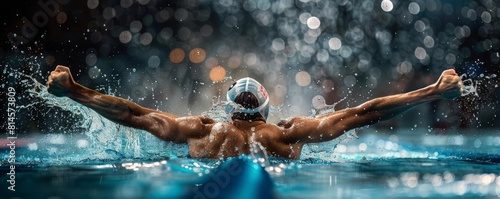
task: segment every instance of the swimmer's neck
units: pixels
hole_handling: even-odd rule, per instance
[[[252,121],[237,119],[233,119],[232,122],[233,125],[239,128],[248,128],[255,127],[262,124],[266,124],[266,122],[261,120]]]

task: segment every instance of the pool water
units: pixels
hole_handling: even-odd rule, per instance
[[[266,168],[274,184],[273,188],[279,198],[406,198],[410,197],[433,198],[500,198],[500,137],[496,131],[471,134],[457,132],[449,135],[427,135],[423,132],[415,131],[401,131],[396,133],[376,131],[369,128],[364,130],[358,138],[339,142],[332,142],[310,145],[304,148],[301,160],[289,160],[269,158]],[[204,182],[208,174],[221,164],[222,160],[192,159],[182,155],[183,146],[166,143],[160,146],[152,146],[179,151],[173,153],[147,153],[150,149],[141,151],[142,157],[130,157],[117,151],[97,153],[101,148],[94,149],[90,144],[87,149],[81,148],[82,141],[88,138],[85,134],[41,135],[35,139],[27,140],[25,146],[17,149],[16,182],[16,192],[8,191],[6,183],[0,190],[1,198],[183,198]],[[3,149],[0,169],[2,173],[9,173],[7,158],[9,150]],[[1,181],[6,182],[8,176],[2,175]]]
[[[273,191],[278,198],[463,198],[500,198],[500,135],[497,129],[485,130],[472,129],[441,132],[436,130],[420,129],[382,130],[368,127],[349,132],[334,140],[322,143],[305,145],[300,160],[289,160],[267,157],[258,161],[271,182]],[[1,175],[0,198],[186,198],[206,182],[224,161],[218,160],[189,158],[187,145],[164,142],[143,131],[118,125],[104,118],[93,111],[67,98],[57,98],[47,93],[43,85],[33,81],[33,89],[27,92],[45,99],[44,103],[57,109],[59,115],[66,111],[79,118],[71,132],[65,129],[54,128],[54,131],[63,133],[43,133],[26,136],[21,135],[16,139],[15,192],[8,190],[10,175]],[[11,150],[5,146],[7,140],[0,140],[0,172],[6,174],[12,171],[8,161]],[[204,114],[221,120],[225,120],[219,106],[214,106],[211,110]],[[65,120],[69,118],[57,117],[54,119]],[[248,184],[248,189],[258,185]]]

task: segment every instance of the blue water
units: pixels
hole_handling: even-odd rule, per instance
[[[341,143],[335,148],[328,144],[310,146],[305,150],[300,160],[287,160],[271,158],[266,169],[272,178],[277,194],[283,198],[396,198],[418,197],[441,198],[500,198],[500,136],[495,132],[481,132],[481,136],[450,135],[446,136],[401,133],[393,134],[366,130],[360,138]],[[87,137],[84,133],[79,135],[44,135],[32,141],[38,145],[37,150],[30,144],[15,151],[19,156],[18,162],[25,162],[16,166],[16,192],[12,192],[3,187],[0,192],[3,198],[19,197],[32,198],[46,198],[50,197],[67,198],[173,198],[184,196],[202,183],[207,175],[223,161],[219,160],[193,159],[184,156],[172,157],[166,154],[147,157],[125,157],[117,152],[105,151],[94,156],[88,156],[88,150],[78,148],[73,141],[80,142]],[[3,161],[0,168],[3,173],[8,173],[7,163]],[[2,182],[6,181],[7,176],[2,176]],[[7,155],[7,150],[1,154]]]
[[[432,198],[500,198],[500,135],[497,130],[473,130],[448,132],[444,136],[422,129],[377,130],[373,128],[364,128],[349,133],[339,139],[319,144],[310,144],[305,147],[300,160],[287,160],[270,157],[262,164],[270,176],[274,185],[273,189],[280,198],[407,198],[411,197]],[[187,145],[164,142],[145,132],[115,124],[103,118],[94,112],[66,98],[56,98],[45,91],[44,86],[34,82],[34,87],[43,88],[31,90],[32,94],[44,99],[44,103],[72,113],[81,116],[81,120],[73,125],[84,130],[76,133],[72,132],[34,134],[24,137],[20,135],[17,140],[15,172],[15,192],[8,190],[8,175],[2,175],[0,179],[0,198],[182,198],[204,183],[208,177],[224,160],[193,159],[188,157]],[[0,172],[6,174],[10,171],[8,159],[10,150],[6,148],[0,148]],[[217,109],[203,114],[217,115]]]

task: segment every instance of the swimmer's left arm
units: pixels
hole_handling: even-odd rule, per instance
[[[286,129],[290,132],[285,133],[288,142],[304,142],[304,143],[325,141],[333,139],[352,129],[372,124],[389,119],[411,108],[434,100],[443,99],[452,99],[461,95],[461,80],[454,70],[445,70],[436,83],[420,89],[406,93],[377,98],[364,103],[356,107],[345,109],[313,118],[294,118],[281,124]]]
[[[103,94],[79,84],[75,82],[68,67],[58,65],[48,78],[47,87],[48,91],[53,94],[60,97],[67,97],[95,111],[106,118],[114,122],[127,126],[140,129],[145,130],[159,138],[167,141],[182,142],[187,142],[187,139],[203,136],[208,124],[213,122],[207,118],[200,116],[184,117],[180,117],[176,115],[147,108],[125,99],[109,95]]]

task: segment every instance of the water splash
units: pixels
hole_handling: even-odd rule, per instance
[[[497,76],[496,74],[487,75],[481,74],[479,75],[480,79],[478,79],[468,78],[467,74],[463,74],[459,76],[462,81],[462,87],[463,91],[461,96],[474,95],[480,98],[480,94],[478,92],[478,87],[483,86],[495,88],[498,88],[498,84],[491,84],[496,80]]]
[[[250,148],[251,156],[254,160],[256,162],[260,164],[261,166],[266,167],[270,165],[269,161],[269,157],[266,151],[265,146],[264,148],[260,142],[253,141],[250,145]]]
[[[323,100],[315,100],[313,98],[313,104],[315,108],[316,106],[316,109],[312,109],[311,111],[312,113],[311,117],[315,117],[314,118],[318,116],[323,115],[330,113],[332,113],[336,111],[335,108],[337,105],[347,99],[347,97],[345,97],[330,105],[326,104],[326,103],[323,97]],[[315,105],[314,103],[318,103],[318,101],[319,101],[320,105]]]
[[[46,164],[67,164],[80,163],[84,161],[97,161],[141,158],[146,159],[171,158],[187,156],[187,146],[165,142],[158,139],[146,132],[117,124],[103,117],[96,112],[66,97],[56,97],[48,92],[46,86],[35,79],[36,74],[32,74],[10,68],[9,70],[4,69],[4,77],[11,76],[21,81],[11,82],[24,89],[18,91],[18,100],[24,102],[17,105],[17,115],[27,115],[38,124],[38,117],[42,117],[53,124],[44,124],[50,127],[46,132],[31,132],[27,135],[30,140],[29,147],[23,148],[22,156],[17,159],[17,163]],[[55,135],[64,135],[65,139],[54,142]],[[72,120],[71,127],[64,127],[63,123]],[[37,63],[26,66],[36,71]],[[32,111],[41,112],[41,115],[33,115]],[[3,83],[2,87],[7,86]],[[47,112],[43,113],[46,108]]]

